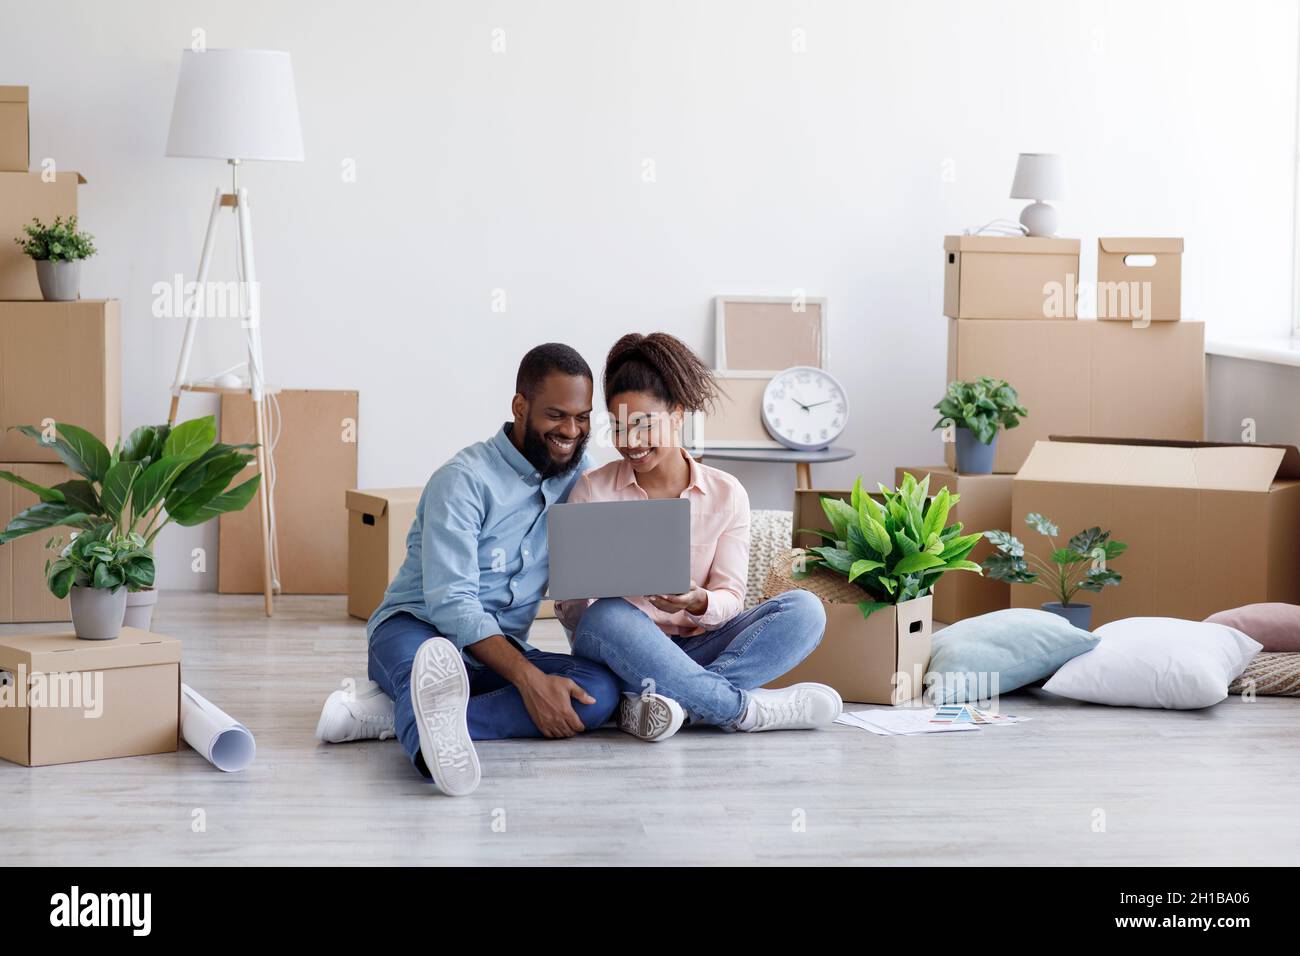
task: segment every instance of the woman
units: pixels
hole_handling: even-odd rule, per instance
[[[741,731],[812,728],[831,724],[843,706],[839,695],[826,685],[805,683],[778,690],[759,689],[789,671],[817,647],[826,625],[821,602],[807,591],[793,590],[742,613],[748,563],[749,507],[746,491],[733,476],[695,461],[680,447],[684,413],[708,409],[718,395],[711,371],[684,343],[666,333],[624,335],[609,351],[602,380],[619,460],[585,473],[571,491],[570,502],[685,497],[691,504],[691,589],[685,594],[561,602],[556,613],[574,635],[574,654],[605,663],[625,684],[618,715],[619,728],[649,741],[671,737],[686,719]]]

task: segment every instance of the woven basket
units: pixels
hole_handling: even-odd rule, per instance
[[[804,553],[802,549],[789,549],[787,553],[773,559],[764,589],[764,598],[769,599],[793,589],[803,589],[809,591],[828,603],[848,603],[855,604],[871,598],[864,590],[848,582],[846,578],[822,567],[814,567],[807,577],[796,580],[792,575],[792,566],[795,560]]]

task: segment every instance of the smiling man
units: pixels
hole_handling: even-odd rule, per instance
[[[517,737],[569,737],[607,722],[620,699],[618,680],[604,665],[571,655],[544,653],[525,642],[548,580],[547,508],[565,500],[584,467],[592,406],[592,372],[580,355],[567,345],[548,343],[528,351],[519,367],[510,420],[488,440],[463,449],[434,473],[424,489],[407,542],[407,557],[368,623],[370,688],[350,695],[337,690],[327,702],[316,734],[329,743],[396,735],[420,772],[433,778],[443,792],[458,796],[474,791],[481,772],[472,740]]]

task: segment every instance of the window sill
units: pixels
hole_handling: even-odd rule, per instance
[[[1267,337],[1257,338],[1224,338],[1207,340],[1205,350],[1208,355],[1227,357],[1300,368],[1300,340],[1289,338]]]

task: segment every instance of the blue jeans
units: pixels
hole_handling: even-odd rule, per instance
[[[409,691],[410,674],[417,650],[426,640],[439,635],[433,627],[406,613],[397,613],[376,628],[369,645],[368,675],[395,701],[396,736],[419,771],[429,775],[420,756],[418,732]],[[477,740],[542,736],[527,711],[518,689],[486,666],[468,667],[471,696],[466,713],[470,737]],[[572,701],[573,708],[587,730],[595,729],[610,719],[620,699],[621,689],[618,679],[603,665],[575,656],[531,650],[525,653],[528,660],[545,673],[570,678],[596,700],[593,705]]]
[[[600,599],[587,608],[574,632],[574,653],[606,664],[623,682],[622,689],[639,693],[649,686],[642,681],[653,681],[650,691],[675,699],[694,719],[722,726],[733,725],[743,714],[748,702],[747,692],[783,675],[813,652],[823,636],[826,620],[821,601],[805,590],[791,590],[739,615],[717,629],[690,638],[669,638],[643,611],[621,598]]]

